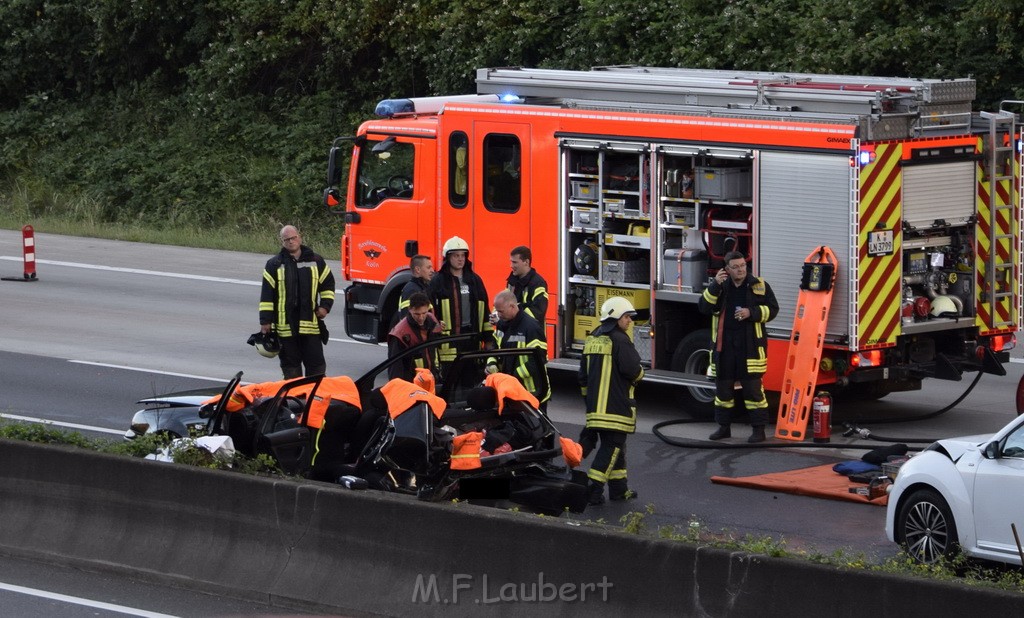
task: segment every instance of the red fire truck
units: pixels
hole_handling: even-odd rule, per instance
[[[696,311],[697,298],[730,249],[746,254],[753,273],[771,282],[782,310],[771,324],[767,389],[779,390],[794,317],[803,259],[816,247],[827,244],[840,259],[817,383],[871,397],[920,388],[923,377],[959,380],[964,372],[1002,373],[1021,323],[1022,135],[1014,100],[991,112],[974,112],[975,81],[615,66],[576,71],[513,68],[479,69],[476,95],[381,101],[377,119],[363,123],[354,137],[338,138],[330,150],[326,203],[344,207],[345,232],[341,241],[342,273],[351,284],[345,292],[346,332],[355,340],[378,344],[385,338],[413,254],[427,254],[439,265],[441,244],[455,234],[470,242],[470,258],[492,297],[505,283],[510,249],[520,244],[532,247],[535,267],[548,281],[552,307],[545,323],[552,367],[575,367],[586,333],[596,325],[595,311],[608,296],[626,296],[641,313],[633,335],[652,380],[680,384],[691,412],[709,411],[714,394],[706,377],[710,322]],[[342,175],[342,157],[353,148],[347,183]]]

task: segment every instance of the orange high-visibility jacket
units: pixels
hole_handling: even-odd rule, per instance
[[[387,402],[389,414],[394,419],[418,402],[423,402],[429,405],[434,416],[440,420],[447,406],[446,402],[439,397],[408,381],[396,378],[391,380],[381,388],[381,393]]]

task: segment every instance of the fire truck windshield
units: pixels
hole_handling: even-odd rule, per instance
[[[360,149],[357,173],[358,181],[356,200],[356,205],[363,208],[373,208],[386,199],[409,199],[413,197],[414,147],[411,143],[402,143],[390,138],[390,142],[383,140],[368,140]]]

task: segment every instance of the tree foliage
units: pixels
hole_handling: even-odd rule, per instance
[[[473,92],[475,68],[514,65],[572,69],[615,64],[928,77],[976,77],[979,107],[992,108],[1002,99],[1024,99],[1024,12],[1017,0],[880,0],[872,3],[843,0],[724,0],[716,4],[685,0],[278,0],[6,0],[0,12],[0,178],[31,177],[99,199],[109,221],[140,220],[158,225],[198,224],[258,226],[317,214],[324,154],[333,137],[351,133],[380,98]]]

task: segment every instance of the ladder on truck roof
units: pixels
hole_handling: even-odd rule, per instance
[[[519,68],[484,68],[477,71],[477,93],[482,94],[514,94],[530,102],[571,107],[628,109],[633,111],[668,112],[737,117],[774,117],[804,121],[859,124],[869,131],[863,138],[891,139],[928,131],[964,130],[970,126],[971,104],[975,96],[975,80],[968,78],[948,80],[697,69],[614,66],[581,71]]]
[[[1008,312],[1008,319],[1000,319],[997,305],[1001,300],[1014,297],[1013,280],[1013,255],[1017,250],[1013,231],[1016,207],[1013,203],[1014,155],[1016,128],[1016,117],[1014,113],[1000,109],[997,113],[981,112],[981,117],[988,121],[988,131],[986,137],[986,173],[989,183],[987,199],[988,228],[990,232],[989,254],[986,263],[986,295],[989,305],[993,328],[1002,328],[1015,325],[1013,311]],[[1009,197],[1005,203],[1000,203],[998,184],[1010,181]],[[1009,245],[1005,259],[1000,256],[999,245]],[[1001,226],[1000,221],[1006,222]]]

